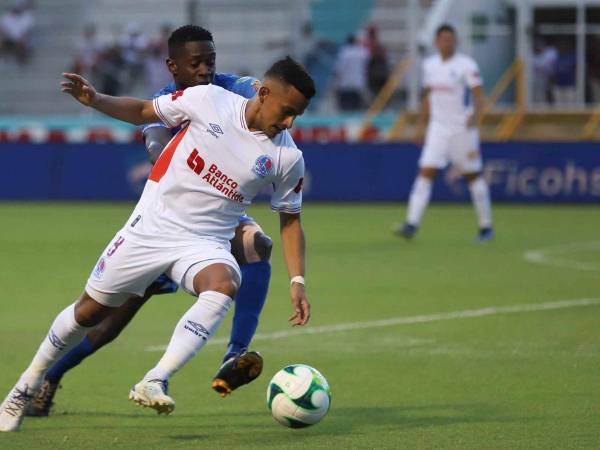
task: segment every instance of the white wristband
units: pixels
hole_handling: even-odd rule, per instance
[[[294,276],[290,281],[290,286],[294,283],[298,283],[304,285],[305,285],[305,280],[303,276]]]

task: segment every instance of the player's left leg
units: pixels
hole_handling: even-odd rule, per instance
[[[91,328],[96,325],[104,318],[110,314],[111,308],[108,304],[101,304],[93,298],[85,291],[77,301],[66,308],[56,317],[46,337],[42,342],[29,366],[21,376],[0,407],[0,431],[18,431],[28,406],[42,383],[46,370],[65,353],[78,344]]]
[[[160,276],[146,291],[143,297],[132,296],[121,306],[112,310],[109,316],[87,334],[81,342],[52,366],[47,372],[40,390],[36,395],[27,412],[28,416],[47,417],[53,405],[53,401],[62,379],[65,374],[101,348],[116,339],[145,303],[149,299],[154,295],[176,292],[178,286],[164,275]]]
[[[180,285],[188,292],[198,296],[198,300],[182,317],[176,326],[170,342],[164,354],[155,367],[148,372],[139,383],[134,386],[130,393],[130,399],[141,406],[153,408],[159,413],[171,413],[175,407],[175,402],[167,393],[168,383],[171,377],[196,355],[208,340],[217,331],[237,292],[241,279],[239,269],[231,254],[220,248],[214,248],[210,258],[197,259],[181,258],[169,271],[170,278],[181,281]],[[198,254],[208,255],[201,250]]]
[[[482,173],[483,166],[480,148],[479,135],[478,130],[474,128],[461,135],[456,136],[457,141],[453,142],[455,150],[451,158],[453,163],[457,165],[463,174],[463,176],[468,184],[471,197],[478,219],[479,229],[476,241],[481,242],[485,242],[493,239],[493,234],[490,193],[488,185]]]
[[[235,236],[231,242],[232,246],[232,252],[240,266],[242,277],[242,282],[236,298],[230,341],[221,366],[214,378],[212,384],[213,389],[221,395],[226,396],[239,387],[252,381],[260,375],[263,364],[262,357],[256,352],[247,352],[248,348],[258,326],[259,318],[265,303],[268,291],[271,273],[270,258],[272,247],[272,241],[263,231],[258,224],[248,217],[244,217],[237,228]]]
[[[479,230],[476,239],[477,242],[486,242],[491,240],[494,235],[492,222],[491,205],[491,200],[488,186],[482,172],[470,172],[463,175],[468,184],[472,201],[478,217]]]

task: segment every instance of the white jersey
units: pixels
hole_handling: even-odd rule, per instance
[[[467,100],[469,96],[469,90],[477,86],[481,86],[482,82],[477,64],[471,57],[456,52],[451,58],[443,61],[439,54],[426,58],[423,64],[424,87],[429,89],[430,125],[452,128],[465,129],[468,118],[472,113],[472,108]]]
[[[193,87],[156,98],[153,103],[156,112],[167,127],[183,126],[166,147],[154,166],[137,206],[124,228],[133,240],[150,245],[170,247],[187,244],[203,239],[215,240],[228,246],[245,208],[262,189],[270,185],[274,187],[271,202],[272,210],[293,213],[300,213],[302,198],[301,187],[304,174],[304,163],[301,151],[297,149],[289,133],[285,130],[271,140],[263,133],[249,131],[245,118],[246,99],[214,85]]]

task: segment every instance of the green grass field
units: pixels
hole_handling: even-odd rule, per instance
[[[65,377],[51,418],[25,420],[21,433],[0,433],[0,449],[177,448],[243,449],[332,448],[344,449],[521,448],[600,448],[600,207],[500,206],[495,209],[497,240],[487,245],[475,245],[475,218],[469,206],[434,206],[428,211],[421,232],[413,242],[400,241],[390,233],[391,224],[400,220],[403,210],[394,205],[343,205],[322,204],[305,206],[304,222],[308,240],[307,281],[314,312],[310,327],[350,324],[341,331],[322,329],[320,333],[272,338],[269,333],[286,330],[290,308],[277,231],[277,217],[260,204],[250,212],[276,241],[271,290],[254,347],[266,357],[264,375],[223,400],[208,387],[225,349],[222,343],[208,345],[171,383],[171,392],[178,403],[174,414],[166,418],[127,402],[128,390],[162,354],[146,348],[166,344],[177,320],[194,299],[182,293],[152,300],[118,339]],[[16,204],[0,204],[0,395],[4,396],[31,358],[57,312],[77,297],[101,250],[130,214],[130,204]],[[331,412],[321,424],[296,431],[279,426],[270,416],[265,404],[265,389],[272,374],[288,363],[307,363],[325,374],[333,391]],[[229,332],[228,320],[217,338],[225,339]]]

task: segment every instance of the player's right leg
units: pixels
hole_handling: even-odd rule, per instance
[[[0,407],[0,431],[18,431],[22,422],[27,408],[33,397],[42,384],[45,373],[51,365],[81,341],[91,328],[97,324],[110,313],[111,308],[107,305],[98,302],[85,291],[77,301],[66,308],[56,317],[46,337],[41,344],[30,365],[21,376]]]
[[[148,372],[132,389],[129,398],[137,404],[154,409],[159,413],[169,414],[175,409],[175,402],[168,394],[167,389],[170,378],[198,353],[208,340],[214,335],[228,311],[240,285],[241,274],[237,263],[231,254],[220,245],[206,243],[204,249],[199,247],[197,252],[181,257],[169,270],[168,275],[175,280],[180,280],[180,286],[190,294],[198,296],[198,300],[182,317],[176,326],[166,351],[155,367]]]
[[[478,220],[479,230],[475,240],[478,242],[486,242],[491,240],[494,236],[492,225],[491,202],[489,188],[482,172],[483,168],[483,164],[480,149],[479,134],[477,128],[473,128],[460,133],[455,134],[450,141],[450,157],[452,164],[459,168],[465,179],[468,184],[472,202],[476,212]]]
[[[396,234],[407,239],[412,238],[419,228],[423,215],[429,203],[434,180],[438,173],[438,171],[446,166],[448,162],[447,149],[447,133],[434,126],[429,126],[426,135],[425,142],[419,162],[419,172],[413,184],[409,198],[406,218],[404,223],[395,230]]]

